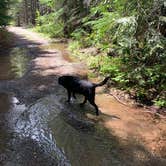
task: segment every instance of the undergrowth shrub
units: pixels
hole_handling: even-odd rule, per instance
[[[166,107],[166,52],[165,47],[166,43],[166,39],[160,31],[160,18],[162,14],[160,11],[163,4],[164,6],[164,0],[147,2],[125,1],[120,0],[120,4],[125,4],[120,6],[118,1],[114,1],[110,4],[104,1],[91,8],[90,14],[82,20],[83,26],[78,30],[80,31],[75,30],[72,35],[74,40],[76,40],[80,48],[92,46],[98,47],[103,54],[93,57],[82,56],[88,60],[89,67],[96,68],[96,71],[102,74],[109,74],[117,86],[121,88],[134,90],[136,99],[141,102],[148,104],[154,104],[162,107]],[[110,50],[114,53],[113,54],[109,52]]]
[[[36,20],[37,24],[36,29],[38,32],[44,33],[53,38],[54,37],[63,37],[64,35],[64,31],[63,33],[64,28],[64,24],[62,20],[61,21],[60,17],[63,12],[63,9],[58,10],[60,11],[49,13],[50,14],[46,14],[42,16],[41,17],[38,12],[38,15],[38,16]]]

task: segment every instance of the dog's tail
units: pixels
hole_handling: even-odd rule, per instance
[[[110,77],[106,77],[102,82],[95,84],[94,82],[94,87],[103,86],[105,84],[107,83],[105,82],[109,81],[107,80],[111,78]]]

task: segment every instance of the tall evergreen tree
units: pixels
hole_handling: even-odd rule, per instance
[[[10,17],[9,17],[7,13],[9,2],[9,0],[0,0],[0,26],[6,26]]]

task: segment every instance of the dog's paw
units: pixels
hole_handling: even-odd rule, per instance
[[[74,99],[72,97],[71,99],[66,101],[68,103],[74,103]]]
[[[103,113],[99,110],[97,111],[96,112],[96,116],[99,116],[99,114]]]
[[[73,98],[71,98],[70,101],[72,103],[74,103],[75,99]]]
[[[70,100],[66,100],[67,103],[70,103]]]

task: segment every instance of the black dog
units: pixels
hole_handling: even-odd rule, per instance
[[[98,106],[95,103],[95,88],[102,85],[106,84],[106,83],[110,77],[106,77],[103,81],[97,84],[93,83],[90,82],[86,80],[82,80],[78,77],[74,76],[65,75],[60,77],[59,76],[58,83],[61,85],[65,88],[67,89],[68,95],[68,100],[66,101],[70,102],[71,94],[72,94],[74,98],[76,98],[75,93],[81,94],[85,96],[84,102],[80,104],[83,105],[87,102],[87,100],[95,107],[96,111],[96,115],[100,115],[99,114]]]

